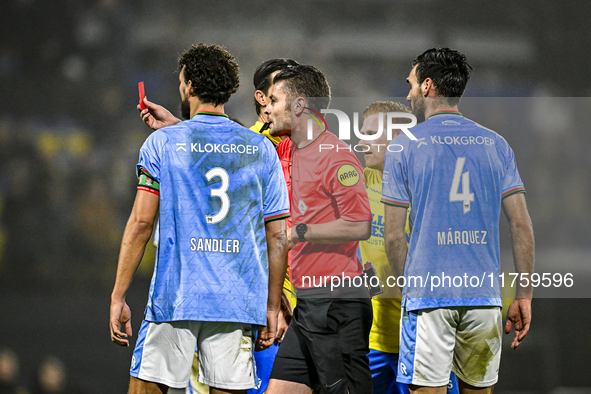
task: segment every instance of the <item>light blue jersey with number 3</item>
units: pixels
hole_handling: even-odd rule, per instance
[[[404,302],[407,310],[452,306],[502,306],[499,278],[500,270],[499,224],[502,199],[513,194],[525,191],[517,169],[514,154],[504,138],[455,112],[439,112],[411,130],[417,140],[411,140],[402,133],[391,142],[385,159],[382,202],[394,206],[411,207],[410,215],[411,233],[405,272]]]
[[[222,116],[198,114],[191,119],[152,133],[141,148],[138,169],[146,172],[160,183],[159,239],[155,266],[146,309],[146,321],[158,322],[184,320],[238,322],[265,325],[268,281],[268,259],[265,228],[265,222],[289,217],[289,200],[281,166],[273,145],[263,136],[255,133]]]

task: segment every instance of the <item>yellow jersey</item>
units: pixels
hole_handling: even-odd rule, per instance
[[[254,125],[250,127],[250,131],[251,130],[259,134],[261,134],[267,137],[276,146],[282,141],[282,137],[275,137],[270,135],[268,130],[266,130],[261,133],[260,131],[264,124],[263,122],[257,121]]]
[[[387,282],[388,277],[395,277],[389,263],[386,254],[384,238],[384,204],[380,202],[382,195],[382,179],[378,170],[364,168],[364,177],[372,214],[372,229],[371,236],[368,240],[359,242],[360,251],[363,263],[372,262],[385,292],[372,298],[373,314],[373,322],[370,334],[370,349],[391,353],[399,353],[399,341],[401,306],[401,293],[397,287],[388,287]]]

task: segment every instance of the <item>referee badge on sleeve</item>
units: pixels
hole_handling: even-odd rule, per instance
[[[348,187],[356,185],[359,181],[360,177],[359,173],[353,165],[349,164],[345,164],[340,166],[337,172],[337,177],[339,182],[344,186]]]

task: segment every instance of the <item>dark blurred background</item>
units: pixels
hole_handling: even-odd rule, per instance
[[[0,11],[0,380],[7,365],[18,366],[19,383],[33,393],[41,363],[60,369],[72,393],[125,393],[132,348],[124,349],[110,343],[108,325],[109,304],[121,236],[135,196],[135,169],[139,148],[149,133],[137,114],[137,82],[145,81],[147,97],[178,114],[179,98],[176,59],[191,43],[222,43],[241,63],[241,88],[226,106],[226,112],[248,126],[256,120],[252,99],[252,75],[258,64],[272,57],[289,57],[317,67],[327,75],[334,97],[406,97],[408,76],[413,58],[432,46],[449,46],[464,52],[475,70],[465,95],[469,97],[521,97],[511,112],[488,105],[470,106],[466,115],[494,129],[501,117],[510,117],[513,127],[498,131],[512,144],[526,189],[537,242],[538,272],[573,272],[576,284],[591,280],[591,154],[591,136],[587,122],[590,109],[591,61],[590,1],[470,1],[302,0],[295,2],[244,1],[66,0],[1,0]],[[505,341],[497,393],[591,393],[591,302],[584,293],[582,298],[535,298],[532,330],[525,342],[513,353]],[[141,321],[155,252],[150,245],[127,299],[133,311],[134,335]],[[511,264],[508,235],[503,218],[503,257]]]

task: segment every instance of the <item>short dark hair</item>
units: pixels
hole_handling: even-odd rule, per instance
[[[473,69],[468,63],[465,55],[456,50],[448,48],[432,48],[419,55],[413,62],[413,67],[417,65],[415,72],[417,77],[417,81],[419,85],[427,78],[431,78],[440,97],[445,98],[450,105],[454,105],[458,104],[467,84]]]
[[[184,74],[185,82],[191,81],[193,88],[193,94],[198,97],[200,101],[216,106],[225,104],[238,89],[239,85],[239,67],[234,58],[226,49],[217,45],[206,45],[201,43],[193,46],[182,53],[178,60],[178,72],[184,70]]]
[[[256,90],[261,90],[266,96],[272,83],[271,74],[289,67],[299,65],[299,63],[293,59],[279,58],[268,60],[262,63],[256,70],[253,77],[253,83]],[[257,115],[261,115],[262,107],[255,98],[254,102]]]
[[[308,107],[317,111],[328,108],[331,96],[330,87],[327,82],[325,77],[321,71],[312,66],[306,65],[299,65],[287,68],[282,70],[273,79],[274,84],[285,80],[284,91],[288,101],[288,109],[291,104],[291,100],[297,97],[303,97],[308,99]]]

